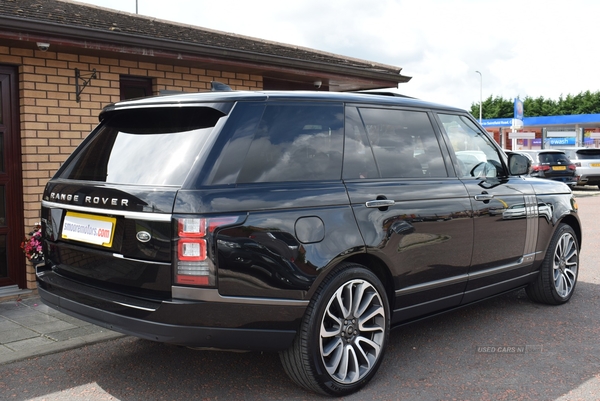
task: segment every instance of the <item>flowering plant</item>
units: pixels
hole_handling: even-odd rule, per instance
[[[32,263],[37,264],[43,263],[44,257],[42,250],[42,239],[41,226],[38,222],[34,227],[32,232],[29,233],[29,238],[26,237],[25,240],[21,243],[21,247],[23,250],[26,256]]]

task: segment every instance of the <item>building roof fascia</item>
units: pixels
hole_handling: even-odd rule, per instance
[[[600,124],[600,114],[582,114],[578,115],[565,115],[549,116],[529,117],[525,117],[523,120],[525,126],[538,126],[561,125],[595,124]]]
[[[579,125],[585,125],[596,124],[600,127],[600,114],[579,114],[575,115],[565,115],[547,116],[525,117],[523,119],[523,127],[537,127]],[[498,119],[486,119],[482,120],[482,126],[487,127],[510,127],[512,123],[513,118],[502,118]]]
[[[21,40],[28,40],[30,36],[38,35],[43,37],[67,40],[74,45],[78,40],[84,42],[82,46],[87,46],[86,41],[103,42],[109,44],[124,46],[136,49],[142,54],[146,54],[154,49],[169,53],[186,53],[219,59],[225,59],[239,62],[268,64],[297,69],[306,69],[361,77],[370,79],[385,80],[400,83],[407,82],[412,78],[401,74],[401,68],[374,63],[316,51],[310,49],[296,48],[290,45],[274,44],[288,49],[295,49],[299,52],[306,52],[313,53],[317,59],[321,54],[324,61],[309,60],[272,54],[267,54],[254,51],[237,49],[149,36],[116,31],[111,31],[39,20],[35,20],[4,15],[0,15],[0,31],[12,31]],[[327,62],[328,59],[336,62]],[[88,45],[93,48],[93,43]]]

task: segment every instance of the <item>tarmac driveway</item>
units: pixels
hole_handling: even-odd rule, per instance
[[[584,228],[583,248],[580,260],[580,274],[576,292],[568,304],[556,307],[532,303],[521,290],[468,307],[402,327],[392,332],[390,343],[383,365],[373,381],[359,393],[342,399],[355,400],[599,400],[600,389],[600,231],[596,228],[600,221],[600,198],[583,191],[577,197]],[[296,388],[283,372],[276,353],[233,353],[197,351],[154,343],[129,337],[122,338],[23,361],[0,365],[0,392],[5,400],[120,400],[124,401],[171,400],[301,400],[326,399]]]

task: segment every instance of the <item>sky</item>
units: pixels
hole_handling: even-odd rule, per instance
[[[319,50],[346,56],[401,67],[403,75],[413,77],[408,83],[398,84],[397,92],[425,100],[468,109],[491,96],[507,99],[531,97],[555,100],[586,91],[600,92],[599,60],[600,24],[600,0],[344,0],[136,0],[77,0],[81,2],[131,13],[140,15]]]

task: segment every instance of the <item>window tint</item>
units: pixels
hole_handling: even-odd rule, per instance
[[[379,173],[376,165],[371,147],[367,138],[365,127],[356,107],[347,107],[345,121],[345,139],[344,154],[343,179],[372,178],[379,178]]]
[[[223,114],[215,109],[201,108],[154,109],[150,110],[125,110],[103,122],[79,151],[73,155],[59,172],[61,178],[121,184],[156,185],[181,185],[189,172],[191,167],[217,121]]]
[[[316,180],[332,180],[341,178],[343,131],[343,106],[339,104],[320,104],[287,103],[268,105],[258,126],[238,177],[237,183],[293,181]]]
[[[570,162],[566,155],[567,154],[555,152],[540,152],[538,156],[539,163],[544,164],[570,164]]]
[[[357,114],[348,111],[347,130],[347,146],[344,170],[344,178],[369,178],[373,177],[390,178],[448,177],[442,157],[438,141],[428,116],[425,112],[370,108],[360,108]],[[365,173],[361,171],[356,175],[356,163],[366,166]],[[372,155],[367,154],[363,155],[363,149],[371,147]],[[375,156],[376,168],[373,172],[371,157]]]
[[[592,148],[588,149],[583,149],[576,151],[577,157],[579,159],[600,159],[600,149]]]
[[[197,187],[204,185],[228,185],[235,184],[241,168],[253,139],[265,108],[264,102],[237,102],[233,111],[229,116],[225,125],[219,134],[214,146],[197,178]]]
[[[472,122],[467,117],[457,115],[439,114],[443,127],[449,138],[458,162],[458,170],[457,174],[461,177],[495,177],[505,175],[497,148],[492,144],[490,139]]]
[[[568,156],[568,152],[537,151],[533,150],[519,150],[519,153],[523,154],[529,158],[533,163],[546,164],[571,164],[570,157]]]

